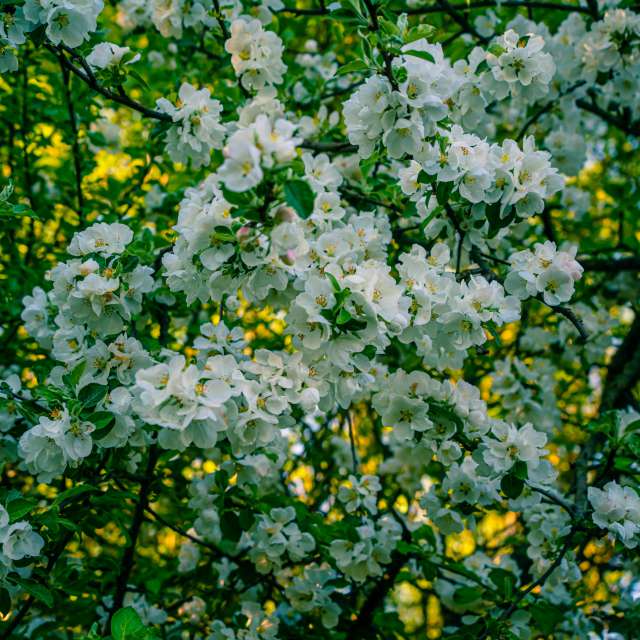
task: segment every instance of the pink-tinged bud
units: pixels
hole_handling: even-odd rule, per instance
[[[225,146],[222,150],[223,157],[225,158],[229,158],[230,156],[230,152],[229,147]]]
[[[281,205],[275,212],[274,219],[278,222],[291,222],[293,221],[298,217],[294,210],[290,207],[285,205]]]
[[[281,255],[280,258],[284,264],[290,266],[294,264],[296,259],[296,255],[294,250],[288,250],[286,253]]]
[[[236,234],[236,238],[240,241],[245,240],[249,237],[250,233],[250,228],[246,226],[243,226],[237,230]]]

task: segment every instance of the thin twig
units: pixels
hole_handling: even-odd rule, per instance
[[[348,429],[352,459],[352,468],[354,475],[357,474],[358,468],[358,459],[355,439],[355,435],[353,429],[353,424],[350,412],[347,410],[346,414],[346,418]]]
[[[503,611],[500,618],[504,620],[510,617],[515,611],[522,600],[537,587],[543,584],[561,563],[564,557],[571,547],[575,533],[575,528],[572,528],[566,537],[563,545],[559,553],[544,573],[539,578],[534,581],[526,588],[518,593],[516,597],[509,607]]]
[[[77,120],[72,98],[70,84],[70,72],[63,62],[64,54],[59,53],[59,62],[63,78],[62,82],[72,136],[72,153],[74,164],[74,168],[78,214],[83,218],[84,208],[84,199],[82,187],[82,169]]]

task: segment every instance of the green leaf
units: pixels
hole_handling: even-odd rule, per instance
[[[427,541],[429,545],[435,548],[437,544],[435,534],[431,526],[425,524],[419,527],[419,528],[412,532],[412,538],[417,541],[423,539]]]
[[[83,360],[69,373],[62,377],[64,381],[70,388],[74,389],[78,383],[86,366],[86,362],[87,361]]]
[[[409,44],[410,43],[423,38],[428,38],[432,37],[436,30],[433,25],[425,24],[420,24],[410,29],[405,38],[405,43]]]
[[[133,69],[129,67],[127,67],[128,75],[129,75],[134,78],[137,82],[141,84],[143,88],[148,89],[150,88],[147,82],[146,81],[138,72]]]
[[[308,183],[302,180],[294,180],[289,182],[285,183],[284,188],[285,199],[295,210],[301,218],[305,219],[309,217],[313,210],[315,196],[311,188]]]
[[[338,313],[336,320],[336,324],[343,325],[349,322],[352,318],[351,314],[345,309],[341,308]]]
[[[27,217],[37,219],[41,219],[41,217],[32,210],[29,206],[21,204],[15,204],[8,207],[4,207],[0,210],[3,215],[10,217]]]
[[[382,29],[383,33],[387,34],[391,36],[400,36],[401,34],[400,30],[396,23],[392,21],[385,18],[379,18],[379,22]]]
[[[105,386],[95,383],[93,383],[80,390],[78,398],[85,407],[92,407],[99,403],[106,395],[108,390]]]
[[[367,327],[367,321],[361,320],[355,318],[351,318],[349,321],[341,325],[340,326],[342,331],[361,331]]]
[[[111,413],[107,411],[98,411],[90,414],[87,418],[88,421],[92,423],[95,427],[96,431],[99,431],[111,426],[115,419],[115,416]]]
[[[10,522],[16,522],[32,511],[37,506],[37,502],[35,500],[23,498],[19,498],[9,502],[6,507],[10,518]]]
[[[485,326],[491,335],[498,346],[502,346],[502,344],[499,331],[495,321],[491,320],[486,322]]]
[[[340,67],[338,71],[338,75],[343,75],[354,72],[365,71],[369,69],[369,67],[363,60],[357,59],[358,60],[353,60],[346,64]]]
[[[482,597],[477,587],[464,586],[459,588],[454,592],[453,597],[454,602],[461,605],[469,604],[478,600]]]
[[[444,206],[448,204],[451,193],[453,189],[453,182],[438,182],[435,189],[437,202],[441,205]]]
[[[516,577],[510,572],[500,568],[496,568],[491,571],[489,575],[490,579],[496,586],[500,595],[506,600],[509,600],[512,596],[515,590],[517,583]]]
[[[238,514],[239,522],[243,531],[249,530],[253,524],[255,517],[253,513],[250,509],[241,509]]]
[[[407,50],[402,52],[404,56],[405,55],[416,57],[429,62],[434,63],[435,61],[432,55],[426,51],[412,50]]]
[[[512,207],[507,207],[503,212],[501,202],[496,202],[485,206],[485,211],[489,226],[488,234],[489,238],[493,238],[502,228],[506,228],[512,223],[516,216],[516,210]]]
[[[54,599],[52,592],[48,588],[43,585],[33,581],[11,576],[11,580],[20,586],[23,590],[34,598],[42,602],[48,607],[53,607]]]
[[[437,576],[437,566],[428,560],[424,558],[421,563],[421,566],[424,577],[426,580],[433,581]]]
[[[242,526],[238,514],[232,511],[226,511],[220,519],[220,528],[224,538],[235,543],[239,540],[242,533]]]
[[[54,506],[58,505],[64,501],[69,501],[70,499],[87,493],[99,491],[97,488],[91,485],[83,484],[79,484],[64,491],[58,494],[55,499],[53,503]]]
[[[555,631],[557,625],[564,619],[565,611],[559,607],[543,601],[539,601],[531,606],[530,611],[532,615],[532,622],[534,626],[542,632],[545,636],[551,634]]]
[[[501,481],[500,486],[503,493],[510,499],[515,499],[519,497],[524,487],[524,480],[511,473],[504,476]]]
[[[114,615],[111,621],[111,633],[114,640],[140,640],[148,636],[147,631],[138,614],[132,607],[127,607],[117,611]]]
[[[231,204],[242,206],[246,206],[253,198],[253,193],[249,191],[239,192],[232,191],[223,186],[222,187],[222,192],[225,200]]]
[[[359,0],[340,0],[340,4],[345,10],[349,11],[353,11],[356,15],[362,16],[362,9]]]
[[[330,281],[332,285],[335,292],[337,293],[341,291],[341,289],[340,285],[335,277],[330,273],[329,272],[325,272],[325,274]]]
[[[528,479],[528,467],[526,462],[520,460],[516,462],[511,470],[511,473],[521,480],[525,480]]]

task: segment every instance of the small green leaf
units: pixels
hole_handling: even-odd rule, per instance
[[[285,199],[295,210],[301,218],[305,219],[309,217],[313,210],[314,200],[314,194],[310,186],[304,180],[294,180],[289,182],[285,183],[284,188]]]
[[[354,72],[365,71],[369,69],[369,67],[363,60],[357,59],[358,60],[353,60],[346,64],[340,67],[338,71],[338,75],[343,75]]]
[[[511,473],[521,480],[526,480],[528,477],[528,468],[527,463],[519,459],[514,465],[511,471]]]
[[[239,516],[234,511],[227,511],[220,517],[220,528],[225,539],[229,540],[235,543],[239,540],[242,533],[242,527]]]
[[[502,479],[500,485],[502,491],[509,499],[515,499],[519,497],[524,487],[524,483],[523,479],[519,478],[514,474],[507,474]]]
[[[108,427],[114,422],[115,416],[111,413],[107,411],[98,411],[89,415],[86,419],[94,425],[96,431],[99,431]]]
[[[114,640],[140,640],[147,635],[147,631],[138,614],[132,607],[127,607],[117,611],[114,615],[111,621],[111,633]]]
[[[16,578],[12,576],[11,579],[20,586],[23,590],[34,598],[42,602],[48,607],[52,607],[54,602],[54,597],[50,590],[45,586],[30,580],[20,578]]]
[[[502,346],[501,338],[496,324],[492,319],[485,324],[486,329],[487,329],[498,346]]]
[[[405,55],[416,57],[429,62],[434,63],[435,61],[432,55],[426,51],[412,50],[407,50],[402,52],[404,56]]]
[[[517,582],[516,577],[510,572],[500,568],[496,568],[491,571],[489,575],[490,579],[496,586],[500,594],[505,600],[509,600],[514,592]]]
[[[10,522],[16,522],[32,511],[37,506],[37,502],[33,500],[24,498],[19,498],[9,502],[6,507],[10,518]]]
[[[432,37],[436,30],[434,26],[426,24],[420,24],[410,29],[405,38],[405,43],[409,44],[410,43],[418,40],[424,38],[428,38]]]
[[[129,67],[127,67],[128,74],[132,77],[146,89],[150,88],[148,84],[144,78],[136,71],[133,69]]]
[[[78,397],[84,406],[88,407],[92,407],[99,403],[106,396],[108,389],[104,386],[96,383],[92,383],[81,390]]]
[[[412,538],[417,541],[423,539],[427,541],[429,545],[435,548],[437,544],[436,538],[433,530],[431,526],[425,524],[419,527],[419,528],[412,532]]]
[[[78,383],[86,366],[86,361],[84,360],[74,367],[72,371],[64,376],[63,377],[64,382],[71,388],[74,389]]]
[[[239,192],[232,191],[222,185],[222,192],[225,200],[231,204],[242,206],[242,205],[246,205],[251,201],[253,197],[252,193],[247,191]]]
[[[325,274],[330,281],[332,285],[335,292],[337,293],[341,291],[341,289],[340,285],[335,277],[330,273],[329,272],[325,272]]]
[[[477,587],[464,586],[459,588],[455,591],[453,596],[454,602],[461,605],[468,604],[475,602],[481,598],[481,594]]]
[[[83,484],[79,484],[64,491],[58,494],[55,499],[53,503],[54,506],[59,504],[64,501],[70,501],[70,499],[87,493],[99,491],[96,487],[89,485]]]
[[[537,601],[530,609],[532,616],[532,621],[536,628],[546,636],[553,633],[556,629],[557,625],[564,619],[565,612],[562,608],[550,603],[542,601]]]
[[[336,320],[336,324],[343,325],[349,322],[352,318],[351,314],[345,309],[341,308],[338,313]]]

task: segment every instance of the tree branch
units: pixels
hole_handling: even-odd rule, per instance
[[[500,2],[493,0],[481,0],[475,2],[451,4],[452,8],[459,12],[467,12],[479,9],[495,7],[528,8],[537,8],[561,11],[582,13],[587,14],[591,13],[589,8],[577,5],[533,0],[507,0]],[[429,6],[412,8],[408,7],[402,11],[410,15],[418,15],[443,12],[440,6],[431,5]]]
[[[99,83],[86,62],[87,61],[76,53],[73,58],[82,60],[81,65],[84,70],[80,69],[70,62],[68,58],[62,53],[63,49],[45,42],[44,46],[55,55],[59,58],[61,64],[69,71],[79,78],[93,90],[103,96],[112,101],[132,109],[142,114],[143,116],[165,122],[172,122],[171,116],[165,113],[148,108],[129,97],[124,91],[120,93],[114,91],[103,86]]]
[[[81,218],[83,217],[84,207],[84,199],[82,187],[82,168],[78,134],[77,120],[72,98],[70,86],[70,72],[63,62],[64,54],[60,53],[59,60],[62,76],[63,89],[69,118],[70,127],[72,135],[72,152],[74,164],[74,171],[78,212]]]
[[[591,259],[587,258],[578,260],[580,264],[586,271],[593,271],[617,273],[621,271],[640,271],[640,257],[636,256],[629,256],[616,259],[606,260]]]
[[[607,123],[630,135],[636,136],[640,136],[640,124],[631,122],[627,119],[623,119],[614,115],[612,112],[600,108],[593,100],[590,102],[582,98],[576,99],[576,105],[580,108],[597,116]]]
[[[117,577],[113,602],[105,627],[105,634],[109,628],[112,617],[122,607],[127,590],[128,582],[134,563],[136,545],[144,518],[144,512],[148,508],[149,498],[154,477],[154,470],[159,454],[156,444],[150,446],[144,480],[141,482],[138,500],[135,506],[133,517],[129,531],[129,543],[125,550],[122,558],[120,571]]]

